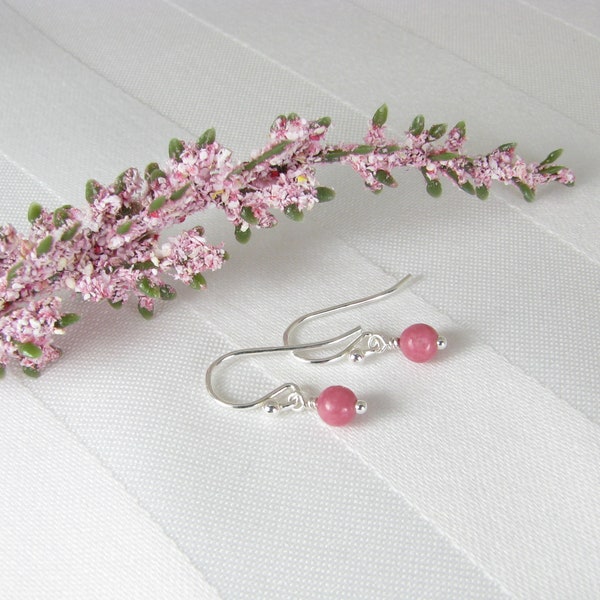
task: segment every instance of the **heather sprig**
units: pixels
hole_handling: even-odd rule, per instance
[[[372,192],[398,186],[392,172],[403,166],[420,169],[428,194],[439,197],[444,180],[481,199],[486,199],[493,180],[515,186],[527,201],[533,201],[537,187],[554,180],[572,186],[575,177],[568,168],[554,164],[562,152],[557,149],[540,162],[527,163],[515,154],[515,143],[504,144],[486,155],[472,157],[461,152],[467,136],[464,121],[449,129],[445,124],[434,124],[426,128],[423,116],[415,117],[401,143],[389,136],[386,126],[388,110],[385,104],[376,111],[362,143],[327,144],[324,138],[332,122],[327,117],[310,122],[294,114],[278,116],[271,127],[269,143],[243,163],[233,163],[231,152],[218,143],[214,129],[208,129],[193,143],[173,138],[168,145],[168,158],[163,164],[151,163],[142,171],[129,167],[107,186],[90,179],[85,186],[86,207],[63,205],[51,211],[34,202],[27,210],[31,228],[25,236],[9,225],[0,228],[0,376],[10,359],[17,361],[26,373],[33,376],[61,355],[54,345],[54,337],[78,319],[76,315],[62,312],[60,290],[69,290],[86,301],[107,300],[115,309],[134,296],[141,316],[151,319],[157,301],[174,299],[176,291],[164,278],[179,280],[199,290],[207,284],[203,273],[220,269],[228,256],[222,244],[212,245],[206,240],[202,227],[194,227],[164,241],[160,236],[165,229],[211,206],[221,209],[234,227],[236,239],[243,244],[249,240],[252,228],[270,228],[278,222],[274,213],[280,212],[298,221],[317,204],[334,199],[334,190],[317,182],[316,167],[337,162],[352,167]]]

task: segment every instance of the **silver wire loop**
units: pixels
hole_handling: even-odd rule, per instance
[[[308,408],[314,408],[315,402],[297,384],[290,382],[281,385],[257,399],[245,402],[240,402],[234,399],[227,399],[218,394],[213,385],[213,376],[215,371],[220,365],[240,357],[273,353],[291,352],[306,350],[316,350],[327,348],[331,345],[345,339],[344,335],[332,339],[313,343],[285,346],[261,347],[236,350],[224,354],[211,363],[205,374],[205,383],[207,391],[216,401],[223,405],[239,409],[262,407],[267,413],[274,413],[289,409],[298,411]]]
[[[381,292],[372,295],[308,313],[298,318],[289,325],[283,335],[283,342],[293,353],[295,357],[304,362],[312,364],[325,364],[348,356],[353,362],[359,362],[369,355],[383,352],[394,346],[393,340],[386,340],[380,335],[364,331],[360,325],[324,342],[328,346],[339,344],[351,338],[351,341],[334,354],[324,357],[311,357],[303,353],[301,349],[291,343],[292,334],[301,325],[310,320],[329,314],[382,299],[394,293],[407,283],[413,276],[408,274],[391,287]]]
[[[364,332],[361,336],[343,350],[340,355],[348,355],[353,362],[359,362],[371,354],[379,354],[388,350],[394,347],[394,340],[387,340],[381,335],[369,332]]]

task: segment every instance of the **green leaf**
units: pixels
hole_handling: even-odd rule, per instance
[[[115,180],[114,185],[114,190],[116,194],[120,194],[120,193],[124,192],[126,187],[124,182],[124,178],[126,174],[126,171],[125,171],[120,174],[119,174]]]
[[[166,178],[166,174],[160,169],[154,169],[150,174],[148,177],[148,182],[152,182],[159,178]]]
[[[62,315],[60,319],[56,322],[56,326],[61,329],[63,329],[79,321],[81,317],[75,313],[67,313]]]
[[[194,289],[199,290],[206,286],[207,285],[206,281],[204,277],[201,273],[196,273],[192,278],[190,282],[190,287]]]
[[[32,378],[38,378],[41,374],[39,370],[35,368],[31,367],[23,367],[22,370],[24,374]]]
[[[33,224],[40,216],[42,212],[42,206],[38,203],[34,202],[29,205],[27,219],[28,217],[29,222]]]
[[[135,263],[132,265],[133,270],[146,270],[151,269],[156,267],[156,265],[150,260],[149,260],[141,262]]]
[[[292,112],[288,114],[287,117],[288,120],[295,120],[300,118],[298,114],[294,112]]]
[[[182,141],[176,138],[172,138],[169,143],[168,151],[169,157],[178,161],[180,160],[180,156],[184,149],[184,145]]]
[[[437,198],[441,196],[442,192],[442,186],[440,181],[436,179],[427,181],[426,189],[430,196]]]
[[[36,255],[39,257],[48,252],[52,248],[53,240],[53,236],[49,235],[41,241],[38,245],[36,249]]]
[[[251,229],[249,228],[242,230],[241,226],[236,226],[235,231],[235,238],[239,243],[246,244],[249,240],[251,236]]]
[[[316,189],[316,193],[317,199],[319,203],[327,202],[333,200],[335,196],[335,191],[331,188],[323,186],[318,186]]]
[[[137,283],[137,288],[144,294],[149,297],[154,298],[160,298],[160,288],[157,286],[151,283],[149,279],[143,276]]]
[[[181,199],[184,195],[191,185],[191,183],[188,183],[181,188],[175,191],[171,194],[170,199],[174,201]]]
[[[60,240],[64,242],[72,240],[73,238],[76,234],[81,226],[81,222],[76,222],[74,225],[69,228],[65,230],[61,236]]]
[[[171,286],[166,284],[159,287],[160,292],[160,298],[163,300],[168,301],[172,300],[176,298],[177,294],[176,289]]]
[[[459,187],[467,193],[471,195],[476,195],[476,191],[474,187],[470,181],[467,181]]]
[[[272,147],[254,159],[243,165],[243,170],[248,171],[254,168],[259,164],[282,153],[285,149],[291,142],[290,140],[283,140]]]
[[[466,135],[466,125],[464,121],[459,121],[453,128],[458,130],[461,137],[465,137]]]
[[[475,191],[478,198],[482,200],[486,200],[489,196],[489,190],[486,186],[482,185],[477,187],[476,187]]]
[[[154,212],[162,208],[166,201],[166,197],[164,196],[160,196],[156,198],[149,204],[148,208],[148,212]]]
[[[429,155],[428,158],[431,161],[435,162],[451,160],[460,157],[460,154],[455,153],[451,152],[441,152],[441,153]]]
[[[230,255],[229,252],[225,251],[223,254],[223,259],[224,261],[228,261],[230,259]]]
[[[445,169],[445,173],[458,184],[459,180],[458,174],[453,170],[451,169]]]
[[[216,130],[213,128],[209,128],[199,137],[196,143],[197,147],[200,148],[211,144],[215,142],[216,136]]]
[[[112,302],[114,301],[107,300],[108,303],[112,308],[117,310],[122,308],[123,302],[122,300],[116,301]]]
[[[258,218],[254,214],[251,207],[245,205],[241,210],[240,215],[243,220],[250,224],[258,224]]]
[[[152,310],[147,309],[140,304],[138,304],[138,311],[143,318],[147,320],[148,320],[152,319],[154,315],[154,311]]]
[[[376,170],[375,176],[376,180],[385,185],[391,187],[396,187],[397,183],[390,173],[384,170]]]
[[[7,283],[10,283],[16,276],[16,274],[19,269],[23,264],[23,261],[19,261],[16,263],[8,270],[6,275]]]
[[[386,122],[388,117],[388,108],[386,104],[382,104],[376,111],[372,119],[372,125],[379,127],[383,126]]]
[[[375,148],[374,146],[370,145],[359,145],[350,152],[353,154],[360,155],[367,154],[371,153]]]
[[[546,165],[554,162],[562,155],[563,151],[563,149],[556,149],[549,154],[540,164],[540,166]]]
[[[148,179],[151,173],[156,170],[160,168],[158,163],[156,162],[151,162],[146,166],[144,174],[145,178]]]
[[[409,129],[409,133],[415,136],[419,136],[423,131],[425,124],[425,120],[423,115],[417,115],[414,119]]]
[[[553,175],[558,173],[565,169],[566,167],[559,165],[549,165],[540,169],[539,170],[540,173],[546,175]]]
[[[117,234],[121,235],[125,235],[131,228],[132,224],[133,224],[132,221],[126,221],[118,226],[116,230]]]
[[[0,363],[0,380],[4,378],[6,371],[5,365],[1,365]]]
[[[434,124],[429,130],[429,137],[432,139],[438,139],[446,133],[447,129],[447,124]]]
[[[317,120],[316,123],[322,126],[329,127],[331,124],[331,118],[326,116]]]
[[[523,195],[524,199],[528,202],[533,202],[535,199],[535,193],[533,189],[523,182],[517,181],[515,183]]]
[[[501,145],[496,149],[502,152],[506,152],[514,149],[518,145],[515,143],[506,143]]]
[[[291,204],[284,208],[284,214],[289,218],[297,222],[302,221],[304,217],[304,213],[300,210],[296,204]]]
[[[20,354],[25,357],[32,359],[36,359],[42,357],[42,349],[38,346],[30,342],[21,343],[17,342],[15,346]]]
[[[351,151],[339,150],[336,149],[323,154],[323,158],[324,162],[333,162],[338,160],[351,154]]]
[[[56,228],[58,228],[65,224],[70,215],[69,216],[69,211],[72,207],[72,205],[63,205],[55,210],[53,214],[53,223]]]
[[[101,187],[99,183],[95,179],[91,179],[86,182],[85,189],[85,193],[86,201],[91,205],[95,200]]]

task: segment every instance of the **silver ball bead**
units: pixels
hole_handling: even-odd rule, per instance
[[[275,414],[280,411],[280,407],[278,403],[274,401],[269,401],[263,405],[263,409],[266,413],[271,414]]]
[[[367,411],[367,402],[360,400],[356,402],[355,407],[356,413],[360,415],[365,414]]]
[[[447,341],[445,337],[441,336],[439,336],[437,340],[437,346],[438,350],[442,350],[446,349],[447,345]]]
[[[359,351],[354,351],[356,352],[351,353],[349,359],[350,357],[351,362],[355,362],[356,363],[360,362],[364,359],[364,355],[363,353]]]

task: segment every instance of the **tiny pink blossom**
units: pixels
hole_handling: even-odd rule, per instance
[[[207,270],[215,271],[223,265],[225,250],[221,247],[212,246],[195,230],[185,231],[175,238],[170,238],[168,242],[161,247],[163,257],[160,261],[160,269],[165,270],[174,269],[173,277],[189,284],[194,276]]]
[[[239,165],[233,161],[231,151],[214,141],[214,131],[197,144],[173,140],[175,150],[161,167],[153,162],[143,173],[134,167],[124,171],[112,184],[103,185],[91,179],[86,186],[87,207],[64,206],[52,211],[35,207],[27,237],[20,234],[10,225],[0,228],[0,368],[11,359],[35,373],[60,356],[52,343],[61,315],[61,302],[55,293],[65,289],[84,300],[120,304],[134,297],[143,316],[152,316],[157,297],[173,297],[164,278],[168,276],[199,288],[205,285],[201,273],[222,268],[226,254],[222,244],[211,245],[196,226],[164,241],[160,236],[165,230],[210,207],[222,211],[235,228],[239,241],[247,240],[251,228],[272,228],[277,222],[276,213],[282,211],[296,219],[334,192],[318,183],[316,167],[336,162],[350,166],[373,192],[396,184],[391,171],[400,168],[416,168],[422,172],[431,194],[439,193],[439,180],[448,180],[474,194],[473,186],[487,190],[493,180],[517,186],[529,200],[538,187],[554,180],[572,186],[575,176],[568,168],[524,162],[508,144],[484,156],[469,157],[461,152],[465,141],[464,125],[459,124],[442,137],[439,126],[432,135],[428,130],[407,134],[402,143],[390,138],[384,124],[387,108],[371,121],[363,143],[328,145],[325,139],[331,120],[310,121],[293,114],[276,118],[271,128],[268,143]]]

